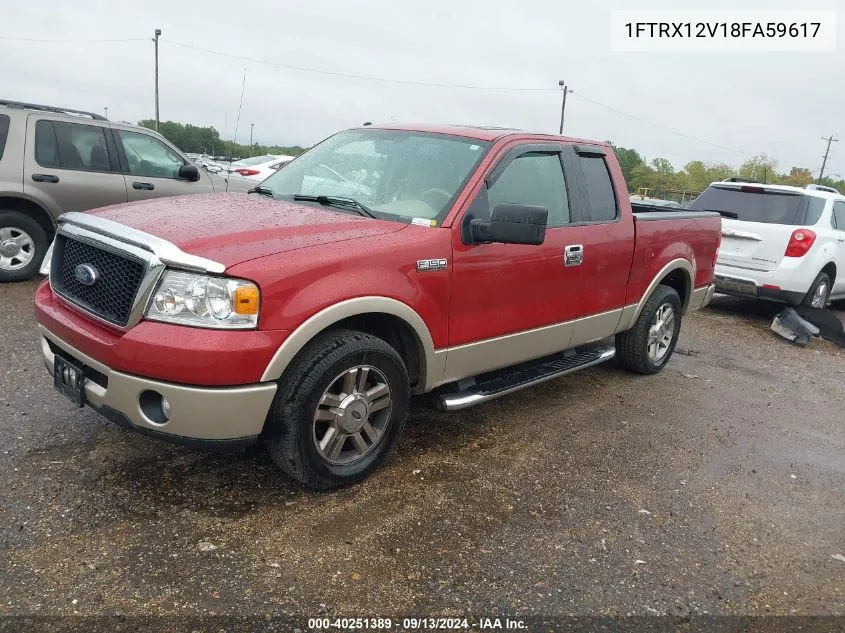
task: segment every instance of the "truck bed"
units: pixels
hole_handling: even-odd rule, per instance
[[[721,218],[717,213],[637,204],[632,206],[636,239],[629,286],[629,297],[640,297],[665,263],[674,259],[685,259],[693,264],[694,275],[693,289],[706,285],[712,280],[714,267],[714,235],[720,232]]]

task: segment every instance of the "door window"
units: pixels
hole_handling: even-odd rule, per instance
[[[158,140],[146,134],[120,130],[118,134],[127,158],[129,174],[141,177],[178,179],[180,169],[185,163],[179,155]]]
[[[618,216],[617,204],[611,179],[604,159],[599,156],[589,156],[583,155],[579,157],[585,180],[589,202],[589,207],[586,212],[585,221],[596,222],[614,221]]]
[[[845,231],[845,202],[838,201],[833,204],[833,212],[832,219],[833,227],[841,231]]]
[[[110,157],[104,128],[98,126],[43,120],[37,120],[35,132],[35,160],[40,166],[74,170],[108,172],[112,171]]]
[[[491,210],[501,203],[509,203],[540,206],[549,209],[547,226],[552,227],[560,226],[570,223],[570,210],[565,179],[558,153],[527,153],[513,160],[488,191],[488,198]]]

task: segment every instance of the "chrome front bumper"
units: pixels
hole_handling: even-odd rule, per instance
[[[43,327],[39,326],[41,350],[46,367],[52,376],[55,356],[50,343],[71,357],[102,375],[108,383],[104,386],[87,377],[84,386],[86,403],[110,419],[120,424],[124,421],[136,429],[185,443],[242,441],[257,437],[261,432],[276,391],[276,382],[234,387],[195,387],[158,381],[115,371],[91,358],[66,343]],[[167,399],[171,409],[168,421],[157,422],[150,418],[142,407],[141,393],[151,392]]]

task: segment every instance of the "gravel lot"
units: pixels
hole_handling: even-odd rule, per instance
[[[609,363],[458,414],[436,413],[429,398],[416,402],[400,447],[387,466],[361,485],[331,493],[311,493],[277,472],[263,451],[232,455],[202,453],[121,431],[87,409],[77,410],[53,390],[37,350],[31,283],[0,286],[0,381],[0,527],[0,614],[62,614],[288,614],[304,619],[320,615],[496,614],[555,615],[845,614],[845,351],[818,339],[802,349],[782,341],[767,329],[778,306],[722,297],[684,321],[677,353],[660,376],[633,376]]]

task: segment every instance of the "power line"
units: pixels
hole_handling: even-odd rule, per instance
[[[627,113],[602,103],[587,96],[580,92],[573,92],[574,95],[601,107],[621,115],[653,127],[697,142],[718,148],[739,153],[746,155],[752,156],[752,153],[736,148],[725,146],[692,136],[651,122],[634,115]]]
[[[300,66],[227,53],[187,44],[176,42],[162,38],[163,42],[180,47],[199,51],[223,57],[294,70],[336,77],[378,82],[382,83],[454,89],[496,91],[531,92],[546,92],[557,91],[557,88],[536,87],[498,87],[427,82],[344,73],[309,67]]]
[[[534,87],[499,87],[472,85],[436,83],[344,73],[265,60],[213,50],[193,45],[163,39],[163,41],[176,46],[229,58],[299,71],[331,76],[394,84],[453,89],[498,91],[521,92],[555,92],[556,88]],[[578,92],[580,97],[594,104],[621,115],[653,127],[703,144],[749,156],[755,155],[737,148],[725,146],[692,136],[651,122],[602,103]],[[564,87],[564,95],[568,92],[575,95],[573,90]],[[565,96],[563,104],[562,108],[565,108]]]
[[[198,46],[161,38],[162,42],[183,48],[227,58],[291,70],[335,77],[391,84],[435,88],[500,92],[551,92],[559,90],[553,87],[524,87],[488,86],[417,81],[338,72],[316,68],[289,64],[219,51]],[[568,92],[602,108],[652,127],[699,143],[749,156],[754,154],[734,147],[730,147],[708,141],[652,122],[603,103],[580,92],[576,93],[569,88]],[[28,42],[98,43],[146,41],[146,38],[68,40],[0,37],[0,40]]]
[[[0,36],[0,41],[11,41],[37,43],[110,43],[127,42],[146,41],[147,38],[133,38],[111,39],[48,39],[30,38],[10,37]]]

